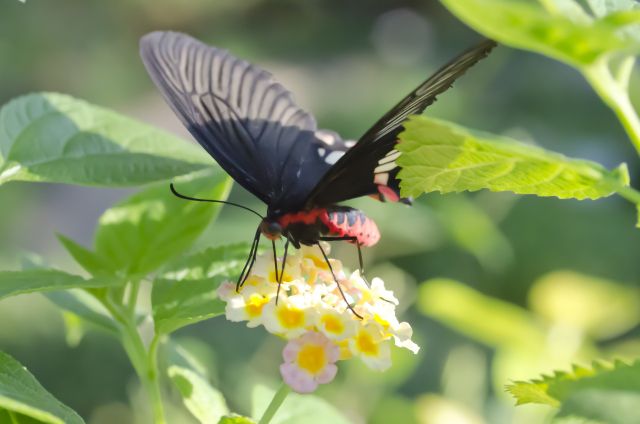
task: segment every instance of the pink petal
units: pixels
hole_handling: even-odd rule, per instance
[[[334,364],[328,364],[320,373],[316,375],[315,379],[318,383],[322,384],[326,384],[332,381],[335,377],[337,373],[337,366]]]
[[[280,366],[281,374],[285,383],[298,393],[310,393],[316,390],[318,383],[314,380],[312,376],[298,368],[293,364],[285,363]]]
[[[327,346],[327,358],[329,363],[335,363],[340,357],[340,347],[334,344],[329,341],[330,345],[331,346]]]
[[[290,363],[295,361],[301,348],[301,345],[298,338],[293,340],[289,341],[283,350],[283,357],[284,361]]]

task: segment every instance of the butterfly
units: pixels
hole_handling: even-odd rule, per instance
[[[408,116],[420,113],[469,68],[486,56],[496,44],[487,40],[459,55],[421,84],[378,120],[356,143],[345,140],[333,131],[318,129],[314,117],[296,104],[291,93],[274,79],[270,73],[221,49],[207,45],[185,34],[173,32],[154,32],[142,37],[140,44],[141,58],[151,78],[170,106],[197,141],[234,180],[266,204],[268,213],[261,220],[254,237],[249,256],[238,281],[238,288],[244,283],[254,263],[261,235],[271,240],[275,256],[275,239],[286,238],[283,269],[290,242],[296,249],[303,245],[318,245],[332,273],[331,265],[319,241],[345,240],[356,244],[362,272],[362,256],[359,247],[374,245],[381,238],[376,223],[359,210],[337,204],[343,201],[368,195],[383,201],[411,201],[400,197],[397,159],[401,153],[395,149],[403,123]],[[275,259],[275,277],[280,283],[284,270],[279,273]],[[178,193],[172,185],[173,193],[186,199],[199,200]]]

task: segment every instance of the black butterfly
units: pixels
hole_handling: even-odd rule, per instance
[[[264,202],[269,207],[256,232],[249,258],[238,281],[240,286],[252,268],[261,234],[272,240],[285,236],[285,259],[289,242],[297,248],[302,244],[313,245],[323,240],[347,240],[357,245],[362,269],[360,246],[374,245],[380,237],[376,224],[360,211],[337,203],[369,194],[383,201],[400,201],[397,158],[400,154],[395,148],[403,121],[410,115],[420,113],[470,67],[486,56],[495,45],[494,41],[487,40],[460,55],[420,85],[381,118],[354,144],[344,140],[335,132],[317,129],[314,117],[296,105],[290,92],[274,80],[271,74],[220,49],[206,45],[187,35],[171,32],[153,32],[143,37],[140,44],[141,57],[152,79],[174,111],[198,142],[237,182]]]

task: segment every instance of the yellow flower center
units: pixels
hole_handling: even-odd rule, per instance
[[[283,283],[288,283],[294,280],[294,279],[290,274],[285,271],[281,281]],[[275,270],[273,270],[269,272],[268,278],[271,283],[278,283],[278,279],[276,277]]]
[[[278,307],[276,314],[281,325],[286,329],[292,329],[300,327],[304,324],[305,318],[303,310],[290,306],[286,306]]]
[[[337,344],[340,350],[340,360],[344,360],[349,359],[353,357],[353,355],[350,349],[349,348],[349,340],[344,340],[337,342]]]
[[[327,360],[325,349],[321,346],[317,345],[306,345],[298,352],[297,362],[299,367],[307,371],[312,374],[316,374],[326,366]]]
[[[369,333],[365,331],[360,331],[356,337],[356,344],[359,351],[367,355],[377,356],[378,352],[378,345],[374,342],[373,337]]]
[[[266,297],[256,293],[251,295],[246,303],[245,309],[249,317],[254,318],[260,316],[260,315],[265,304],[269,303],[269,299]]]
[[[254,286],[255,287],[261,284],[262,284],[262,278],[258,277],[254,275],[250,275],[245,282],[244,285],[250,286]]]
[[[375,314],[374,317],[374,321],[381,325],[385,331],[390,327],[390,323],[386,320],[382,318],[379,314]]]
[[[344,332],[345,327],[343,322],[339,318],[335,316],[330,314],[322,315],[321,323],[326,331],[335,334],[340,334]]]
[[[306,254],[305,256],[304,254],[304,259],[308,259],[312,260],[315,266],[315,267],[320,268],[325,270],[329,270],[327,263],[324,258],[319,257],[315,255],[310,254]]]

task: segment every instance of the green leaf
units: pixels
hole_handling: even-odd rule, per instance
[[[5,353],[0,352],[0,409],[4,409],[31,417],[45,423],[60,424],[76,424],[85,422],[75,412],[63,404],[43,388],[31,373],[15,359]]]
[[[76,261],[80,265],[88,272],[93,275],[105,274],[112,273],[111,272],[108,262],[92,251],[61,234],[57,234],[57,237],[60,242],[67,251]]]
[[[322,399],[313,395],[301,395],[294,393],[290,393],[287,397],[269,424],[296,424],[300,423],[309,424],[323,424],[327,423],[336,424],[347,424],[351,422],[340,413],[333,405]],[[252,393],[252,417],[261,417],[266,409],[273,396],[275,391],[261,385],[256,385]]]
[[[544,329],[538,326],[533,317],[525,310],[508,302],[487,296],[467,286],[455,281],[446,279],[431,279],[420,285],[418,299],[418,308],[424,314],[438,320],[465,335],[493,347],[501,347],[522,348],[528,350],[537,350],[546,343]]]
[[[507,391],[513,395],[516,399],[516,404],[519,405],[530,403],[544,404],[556,407],[560,405],[559,401],[548,394],[549,384],[543,379],[541,380],[533,380],[529,382],[516,382],[507,386]]]
[[[499,136],[475,132],[441,120],[417,116],[410,119],[405,125],[405,131],[401,134],[398,149],[402,154],[397,161],[401,168],[400,174],[402,195],[406,197],[416,197],[422,193],[438,191],[444,193],[488,189],[492,191],[509,191],[520,194],[534,194],[540,196],[554,196],[559,198],[592,199],[609,196],[621,187],[630,185],[626,166],[622,164],[615,170],[609,171],[597,163],[584,160],[571,159],[559,154]]]
[[[256,422],[250,418],[243,416],[242,416],[234,414],[222,417],[218,423],[219,424],[255,424]]]
[[[95,240],[96,254],[108,262],[110,269],[123,271],[129,276],[142,276],[154,270],[189,247],[217,214],[221,204],[189,201],[175,197],[170,191],[167,184],[162,183],[146,189],[132,196],[108,210],[101,216]],[[209,173],[182,177],[176,180],[177,191],[196,197],[225,200],[230,190],[231,182],[223,173],[219,172],[213,175]]]
[[[100,329],[115,335],[119,335],[118,325],[108,314],[108,312],[96,299],[86,292],[81,290],[68,290],[64,291],[44,293],[46,298],[60,308],[80,318],[85,322],[89,323]]]
[[[210,248],[179,261],[173,265],[154,281],[152,291],[152,301],[153,313],[156,331],[160,333],[169,333],[177,329],[224,313],[225,303],[217,298],[216,291],[218,287],[222,282],[236,279],[249,251],[249,247],[245,244],[241,244],[214,248]]]
[[[441,0],[444,5],[461,20],[479,32],[506,45],[540,53],[578,67],[583,67],[593,63],[608,53],[619,51],[637,51],[639,46],[619,31],[619,26],[605,20],[594,20],[574,19],[565,15],[544,9],[540,2],[533,1],[495,0]]]
[[[597,362],[590,367],[574,366],[571,372],[556,372],[552,375],[529,381],[520,381],[507,386],[507,390],[516,398],[518,404],[535,403],[547,404],[555,407],[560,406],[560,416],[569,416],[595,420],[602,420],[611,424],[624,424],[640,422],[640,411],[638,407],[640,400],[640,360],[630,365],[619,361],[612,364]]]
[[[230,413],[224,398],[220,392],[212,387],[207,380],[197,373],[189,369],[174,365],[168,368],[168,374],[174,385],[180,393],[187,408],[199,422],[203,424],[216,423],[225,415]]]
[[[167,179],[209,167],[214,163],[203,150],[174,136],[114,112],[65,95],[49,93],[41,93],[20,97],[6,104],[0,112],[0,183],[13,180],[67,183],[104,186],[132,186]]]
[[[117,280],[110,277],[100,277],[87,279],[61,271],[52,269],[32,269],[20,271],[0,271],[0,299],[10,296],[27,293],[60,290],[71,288],[92,288],[113,286],[121,283]]]

